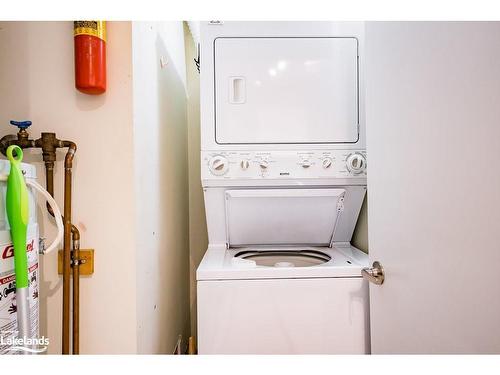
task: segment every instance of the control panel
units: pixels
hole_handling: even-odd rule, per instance
[[[318,151],[250,151],[202,152],[202,179],[214,178],[237,179],[267,179],[316,178],[353,178],[366,177],[367,171],[366,151],[362,150],[334,150],[330,151],[320,150]]]

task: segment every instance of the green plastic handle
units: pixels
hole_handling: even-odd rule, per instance
[[[7,181],[6,206],[12,241],[14,248],[14,263],[16,279],[16,288],[23,288],[28,287],[28,262],[26,248],[27,229],[29,218],[29,210],[28,193],[25,181],[20,165],[23,158],[23,154],[22,150],[19,146],[13,145],[8,147],[6,153],[10,163],[10,173]],[[16,157],[13,156],[13,151],[16,151]]]

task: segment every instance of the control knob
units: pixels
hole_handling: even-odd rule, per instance
[[[311,162],[309,160],[305,159],[303,160],[302,161],[302,167],[305,168],[305,169],[310,167],[311,166]]]
[[[226,157],[219,155],[215,155],[217,156],[212,157],[209,162],[209,168],[212,174],[219,176],[224,175],[228,170],[228,161]]]
[[[267,160],[263,159],[264,160],[260,160],[259,165],[262,170],[267,170],[268,166],[269,166],[269,162]]]
[[[331,167],[333,163],[333,160],[329,157],[325,158],[324,158],[322,162],[322,165],[324,169],[327,169]]]
[[[241,169],[243,170],[247,170],[249,168],[249,164],[250,165],[248,160],[242,160],[240,164]]]
[[[360,153],[353,153],[348,156],[346,160],[347,168],[351,173],[355,174],[359,174],[365,171],[366,169],[366,160],[365,156]]]

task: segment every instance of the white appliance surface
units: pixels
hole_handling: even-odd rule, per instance
[[[360,276],[360,269],[367,265],[367,256],[354,247],[320,249],[333,256],[331,261],[319,266],[294,268],[270,267],[250,267],[232,262],[235,253],[242,249],[226,250],[216,249],[208,250],[197,272],[198,310],[198,345],[200,354],[365,354],[370,352],[369,329],[368,285]]]
[[[366,191],[366,186],[329,186],[300,188],[296,187],[261,187],[248,185],[243,187],[210,187],[204,189],[205,206],[209,239],[210,245],[225,247],[248,245],[299,245],[320,246],[335,243],[348,243],[351,239]],[[342,194],[342,200],[337,194]]]
[[[214,40],[215,88],[215,108],[216,143],[225,144],[327,143],[355,143],[358,139],[358,40],[353,37],[264,37],[254,38],[222,37]]]
[[[202,24],[200,93],[201,97],[201,173],[210,246],[197,270],[198,353],[230,354],[294,354],[358,354],[369,353],[368,284],[361,278],[361,269],[368,266],[368,256],[349,244],[366,191],[367,161],[365,145],[363,47],[364,43],[364,24],[327,22],[210,22]]]
[[[197,280],[225,280],[248,279],[279,279],[291,277],[292,278],[320,278],[361,277],[361,269],[368,266],[368,256],[364,253],[354,247],[347,244],[340,244],[334,247],[292,247],[258,246],[225,249],[217,247],[213,248],[209,247],[202,260],[197,270]],[[308,249],[323,252],[332,258],[331,260],[323,264],[310,267],[268,267],[252,265],[251,262],[235,258],[235,254],[247,249],[272,250],[278,249],[287,250]]]
[[[201,173],[203,185],[220,186],[221,182],[225,185],[239,185],[242,181],[253,180],[252,183],[260,185],[273,184],[300,185],[304,184],[331,185],[334,177],[336,185],[342,184],[353,185],[366,185],[366,171],[367,165],[366,152],[362,150],[315,150],[311,149],[306,151],[260,151],[256,152],[247,150],[233,151],[220,151],[214,152],[206,151],[201,153],[202,163]]]
[[[198,282],[198,342],[199,354],[365,354],[370,352],[369,335],[369,326],[368,287],[362,278],[343,278],[295,279],[291,278],[278,280],[234,280],[206,281]]]
[[[202,151],[216,152],[236,150],[254,152],[258,151],[339,150],[365,150],[364,73],[364,22],[201,22],[201,55],[200,90],[201,146]]]
[[[226,190],[226,211],[227,241],[228,245],[271,244],[304,244],[329,245],[333,240],[338,217],[340,216],[346,191],[340,188],[332,189],[246,189]]]

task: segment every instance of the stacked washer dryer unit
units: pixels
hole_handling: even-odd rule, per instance
[[[198,339],[199,353],[369,353],[368,286],[361,276],[361,269],[368,265],[367,255],[352,246],[350,242],[366,191],[366,165],[363,90],[364,23],[304,22],[206,22],[201,27],[201,173],[209,238],[209,247],[197,271]]]

